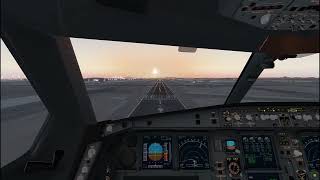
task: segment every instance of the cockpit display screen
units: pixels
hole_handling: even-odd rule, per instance
[[[172,146],[171,148],[172,142],[172,138],[168,136],[144,136],[143,139],[143,156],[142,167],[145,169],[167,169],[172,168],[172,163],[171,152]]]
[[[206,136],[179,136],[178,140],[179,146],[179,167],[182,169],[206,169],[210,168],[209,160],[208,145],[208,137]]]
[[[236,141],[232,139],[229,139],[225,141],[226,151],[227,152],[235,152],[236,150]]]
[[[312,171],[316,171],[320,172],[320,136],[305,136],[301,138],[304,146],[304,150],[305,152],[309,170]]]
[[[242,142],[245,159],[245,165],[246,169],[275,169],[278,167],[275,155],[273,149],[272,141],[270,136],[243,136],[242,138]]]

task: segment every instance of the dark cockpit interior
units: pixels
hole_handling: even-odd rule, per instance
[[[180,0],[69,0],[33,1],[3,0],[1,4],[1,38],[48,111],[48,115],[29,150],[20,157],[0,168],[2,179],[12,180],[156,180],[318,180],[320,175],[319,99],[313,102],[241,102],[264,70],[276,68],[275,61],[288,61],[305,55],[319,53],[319,0],[204,0],[200,1]],[[173,81],[158,78],[129,117],[110,120],[97,121],[70,38],[78,38],[177,46],[180,53],[195,53],[199,48],[249,52],[251,54],[224,103],[207,107],[186,108],[175,95],[170,85]],[[319,83],[319,75],[314,82]],[[106,105],[105,109],[113,108]]]

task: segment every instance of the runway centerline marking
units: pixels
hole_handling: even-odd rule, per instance
[[[146,95],[137,105],[131,112],[128,117],[135,116],[139,116],[143,115],[159,113],[180,110],[185,109],[185,107],[178,98],[174,96],[174,94],[171,90],[162,80],[158,80],[150,89]]]

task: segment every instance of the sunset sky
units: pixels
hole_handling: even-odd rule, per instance
[[[146,78],[169,77],[209,77],[213,78],[238,77],[249,57],[251,53],[230,51],[202,49],[197,49],[196,53],[184,53],[178,52],[178,47],[170,46],[154,45],[96,40],[78,39],[72,38],[71,40],[83,77],[139,77]],[[275,61],[275,69],[266,70],[262,73],[261,77],[319,77],[319,53],[314,55],[297,59],[289,59],[285,61]],[[24,78],[24,75],[7,49],[1,40],[1,79],[7,79]]]

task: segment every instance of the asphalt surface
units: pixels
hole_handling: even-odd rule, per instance
[[[149,91],[146,96],[141,99],[141,100],[129,115],[130,117],[146,115],[148,114],[163,113],[167,112],[180,110],[185,109],[185,107],[174,94],[164,82],[164,81],[160,80],[155,83],[155,84]]]

